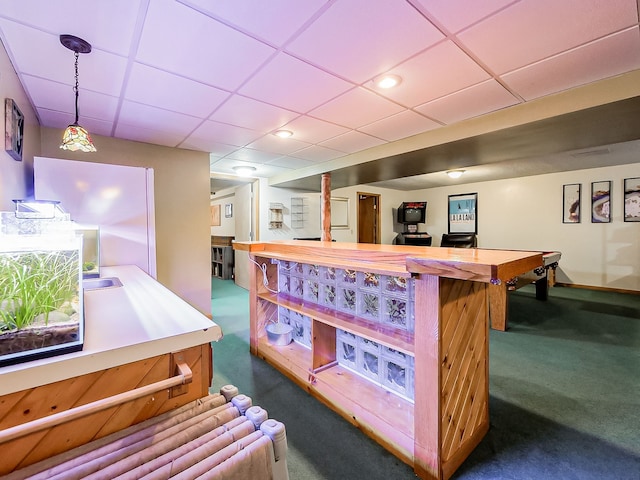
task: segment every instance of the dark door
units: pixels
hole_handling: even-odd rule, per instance
[[[379,195],[363,193],[358,193],[358,243],[379,243]]]

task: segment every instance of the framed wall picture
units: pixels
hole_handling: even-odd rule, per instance
[[[580,223],[581,219],[580,205],[581,203],[581,184],[567,184],[563,186],[563,223]]]
[[[591,219],[592,223],[607,223],[611,222],[611,217],[610,208],[611,181],[591,182]]]
[[[231,218],[233,215],[233,204],[229,203],[230,204],[225,204],[225,218]]]
[[[468,193],[470,194],[448,195],[448,233],[472,233],[477,234],[477,193]]]
[[[23,145],[24,123],[24,117],[13,99],[7,98],[5,100],[5,149],[12,158],[17,161],[22,161]]]
[[[221,207],[218,203],[218,205],[213,205],[209,208],[211,208],[211,226],[220,226],[221,224]]]
[[[624,179],[624,222],[640,222],[640,177],[636,177],[634,178],[630,178]]]

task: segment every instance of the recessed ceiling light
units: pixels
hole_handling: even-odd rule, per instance
[[[465,171],[463,170],[452,170],[446,172],[449,177],[453,179],[455,179],[460,178]]]
[[[385,89],[393,88],[401,83],[402,79],[399,75],[388,74],[390,75],[384,75],[376,78],[374,81],[377,87]]]
[[[292,136],[293,134],[293,132],[288,130],[278,130],[273,134],[281,138],[288,138]]]
[[[256,168],[252,166],[236,166],[232,168],[236,173],[237,175],[245,177],[251,176],[256,170]]]

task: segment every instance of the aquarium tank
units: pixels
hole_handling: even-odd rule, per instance
[[[0,212],[0,367],[79,350],[83,348],[84,334],[84,324],[82,278],[82,235],[78,234],[68,216],[62,213],[52,218],[20,218],[13,212]]]

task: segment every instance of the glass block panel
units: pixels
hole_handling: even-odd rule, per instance
[[[311,318],[305,315],[303,315],[297,312],[291,311],[289,324],[293,327],[293,337],[294,341],[306,347],[311,348]]]
[[[382,385],[390,390],[399,394],[413,401],[413,393],[414,371],[410,366],[404,363],[382,356],[382,369],[381,373],[382,381]]]
[[[289,294],[290,292],[290,278],[289,274],[284,272],[285,271],[280,271],[278,275],[278,289],[280,293],[284,293]]]
[[[408,279],[404,277],[392,276],[387,276],[385,275],[382,282],[383,286],[383,292],[392,294],[396,296],[406,296],[409,290],[408,287]]]
[[[391,296],[383,295],[382,306],[383,312],[382,321],[388,325],[410,331],[413,331],[412,310],[412,303],[404,297]]]
[[[320,267],[320,280],[325,283],[335,283],[336,279],[336,271],[337,269],[333,267]]]
[[[292,262],[292,266],[291,270],[290,270],[293,275],[302,276],[304,275],[305,264]]]
[[[337,296],[336,286],[333,284],[326,284],[320,283],[320,303],[327,306],[336,308],[336,294]]]
[[[281,323],[289,324],[290,322],[290,312],[287,308],[282,306],[278,306],[278,322]]]
[[[380,283],[381,277],[378,273],[364,272],[358,272],[358,285],[363,289],[378,291],[380,288]]]
[[[380,295],[375,292],[371,292],[364,290],[358,290],[358,300],[357,315],[375,321],[380,321]]]
[[[302,299],[304,298],[304,282],[305,282],[304,278],[295,276],[290,276],[290,295],[297,298]]]
[[[337,274],[337,279],[340,284],[348,285],[350,284],[355,285],[357,277],[357,271],[353,270],[338,269]]]
[[[314,303],[318,303],[319,299],[319,285],[316,279],[306,279],[306,284],[304,290],[304,299]]]
[[[336,340],[337,356],[337,360],[339,365],[355,370],[357,369],[357,351],[356,338],[354,335],[350,335],[345,332],[342,336],[338,331]]]
[[[377,382],[380,382],[380,362],[381,358],[379,354],[377,353],[366,350],[360,350],[358,353],[358,362],[357,371],[361,374]]]
[[[338,287],[338,309],[345,312],[355,314],[357,302],[356,301],[356,289],[347,287]]]
[[[314,278],[318,278],[319,276],[320,268],[318,265],[310,264],[305,264],[304,267],[305,274],[307,277]]]

